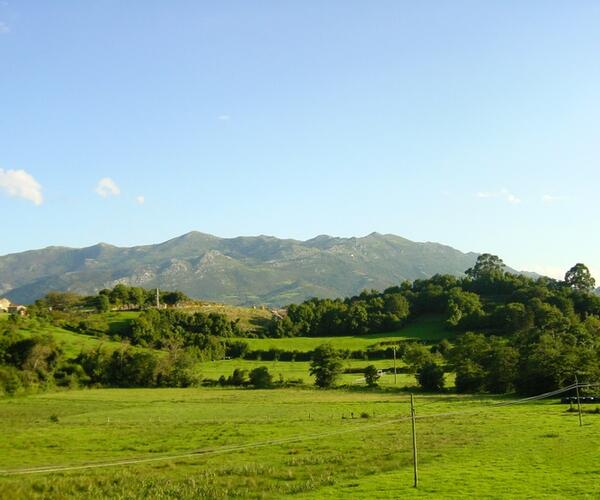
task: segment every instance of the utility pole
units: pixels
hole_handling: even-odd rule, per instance
[[[396,361],[396,348],[397,348],[394,344],[393,349],[393,358],[394,364],[393,362],[394,370],[394,384],[398,383],[397,382],[397,378]]]
[[[580,401],[579,387],[577,375],[575,375],[576,391],[578,409],[579,419],[579,423],[580,427],[583,426],[582,419],[582,413]]]
[[[158,310],[160,307],[160,303],[159,288],[156,288],[156,306]]]
[[[416,429],[414,401],[413,394],[411,394],[410,397],[411,409],[412,431],[413,456],[414,480],[414,487],[417,488],[418,486],[418,469],[417,452]]]

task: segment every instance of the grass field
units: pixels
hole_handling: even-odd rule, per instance
[[[310,362],[296,361],[292,362],[274,361],[261,361],[234,359],[204,362],[197,365],[197,371],[205,378],[216,380],[222,375],[229,376],[237,368],[249,370],[265,365],[273,376],[274,380],[278,380],[281,374],[284,380],[298,380],[305,384],[312,385],[315,379],[309,373]],[[370,361],[356,360],[343,360],[343,368],[363,368],[371,364],[382,370],[391,370],[393,366],[393,360],[374,360]],[[343,374],[338,381],[342,385],[365,385],[361,374]],[[413,375],[402,373],[397,373],[397,387],[415,386],[416,382]],[[380,386],[394,386],[394,377],[390,374],[383,374],[379,381]],[[453,375],[447,374],[447,387],[453,387]],[[405,365],[399,360],[397,364],[398,369]]]
[[[324,343],[330,342],[339,349],[360,350],[381,342],[391,342],[403,340],[417,340],[427,342],[438,342],[443,339],[452,337],[452,332],[445,329],[442,317],[436,315],[422,316],[398,331],[379,334],[372,334],[357,336],[320,337],[300,337],[276,339],[267,338],[261,339],[248,338],[238,339],[247,342],[251,350],[267,350],[271,348],[286,350],[309,351]]]
[[[416,395],[417,415],[417,428],[420,463],[420,488],[412,488],[411,439],[408,398],[405,394],[390,392],[296,390],[176,389],[120,390],[105,389],[66,392],[0,400],[0,498],[230,498],[277,498],[290,493],[302,498],[397,498],[402,497],[475,498],[597,498],[600,469],[598,465],[600,415],[585,414],[584,426],[579,428],[576,414],[565,412],[565,406],[550,401],[494,408],[492,398]],[[42,466],[70,466],[149,458],[157,461],[41,474],[9,475],[9,471]],[[370,418],[357,418],[365,412]]]
[[[101,346],[110,349],[117,349],[122,347],[123,343],[105,338],[101,338],[90,335],[86,335],[74,332],[50,325],[34,325],[22,326],[19,330],[24,336],[37,335],[51,335],[62,347],[67,358],[74,358],[83,350],[89,350]],[[117,332],[131,319],[140,314],[135,312],[116,312],[107,314],[110,328]],[[135,349],[145,350],[142,347],[132,347]]]
[[[46,325],[48,326],[25,327],[18,330],[25,335],[35,335],[44,334],[51,335],[63,348],[66,356],[70,358],[75,357],[83,350],[93,349],[101,345],[111,348],[117,348],[121,346],[120,342],[105,340],[93,336],[80,334],[72,332],[57,327]]]

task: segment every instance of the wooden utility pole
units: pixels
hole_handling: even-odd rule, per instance
[[[577,375],[575,375],[576,391],[578,410],[580,428],[583,424],[582,421],[582,413],[580,400],[579,387]]]
[[[394,364],[393,362],[394,372],[394,384],[398,383],[397,382],[397,378],[396,361],[396,350],[397,348],[394,344],[393,349],[393,358]]]
[[[159,288],[156,288],[156,306],[158,310],[160,307],[160,301]]]
[[[413,394],[410,395],[411,409],[412,431],[413,457],[414,479],[414,487],[417,488],[418,486],[418,465],[417,452],[416,429],[414,401]]]

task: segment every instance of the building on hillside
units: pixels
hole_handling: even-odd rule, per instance
[[[11,304],[8,308],[8,312],[9,314],[13,314],[21,316],[25,316],[27,313],[27,309],[24,305]]]
[[[8,312],[8,308],[10,307],[11,303],[8,299],[2,298],[0,298],[0,312]]]

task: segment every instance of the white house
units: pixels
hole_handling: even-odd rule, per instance
[[[0,298],[0,312],[8,312],[8,308],[10,307],[11,303],[8,299],[2,298]]]

